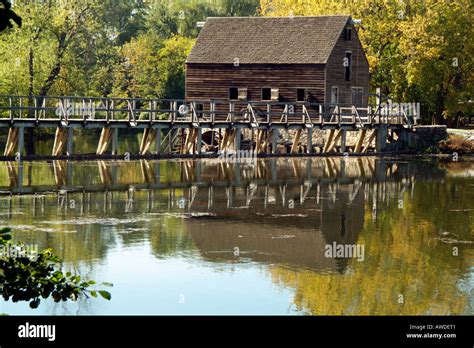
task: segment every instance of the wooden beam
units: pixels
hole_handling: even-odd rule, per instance
[[[334,136],[335,131],[336,130],[332,129],[329,131],[329,135],[327,140],[326,141],[325,145],[323,149],[323,153],[326,153],[331,144],[332,144]]]
[[[8,136],[5,149],[4,152],[4,156],[13,156],[17,147],[18,144],[19,130],[18,128],[11,127],[13,128],[9,128]]]
[[[198,128],[194,128],[193,130],[192,128],[192,133],[189,144],[188,145],[188,153],[193,154],[195,154],[197,150],[196,142],[198,135]]]
[[[374,129],[368,140],[367,144],[365,146],[362,151],[362,153],[366,153],[369,148],[370,148],[370,145],[375,138],[377,134],[377,130]]]
[[[256,147],[257,153],[266,153],[269,142],[269,132],[266,130],[260,129],[262,130],[258,130],[257,140]]]
[[[98,147],[96,153],[98,155],[103,155],[107,150],[111,142],[113,133],[113,130],[109,128],[102,128],[101,135],[99,141]]]
[[[219,136],[219,149],[221,152],[224,151],[227,145],[227,143],[229,135],[229,130],[225,129],[224,131],[224,135],[223,137]],[[220,132],[221,132],[220,128],[219,131]]]
[[[181,150],[180,152],[181,154],[185,154],[187,151],[187,146],[189,139],[191,131],[189,128],[185,138],[184,143],[182,142]],[[182,132],[182,137],[184,134]],[[183,132],[185,130],[181,131]]]
[[[342,129],[339,129],[337,134],[334,138],[332,142],[329,146],[325,152],[331,152],[335,147],[339,139],[342,137],[343,131]]]
[[[52,153],[53,156],[58,156],[62,154],[65,146],[67,142],[68,134],[68,129],[59,127],[56,130]]]
[[[356,141],[356,145],[354,151],[356,153],[360,153],[362,149],[362,148],[365,138],[367,131],[366,129],[361,129],[359,133]]]
[[[140,146],[139,154],[141,155],[145,155],[149,150],[151,146],[156,140],[156,129],[146,128],[144,131],[141,141]]]
[[[234,129],[226,129],[224,133],[224,136],[221,142],[221,146],[220,150],[223,151],[225,151],[234,143],[236,134],[236,130]]]
[[[298,148],[301,134],[302,130],[300,129],[298,129],[295,136],[291,149],[291,151],[290,151],[292,154],[296,153]]]

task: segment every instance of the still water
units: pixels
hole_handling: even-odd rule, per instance
[[[0,163],[0,226],[12,226],[15,238],[43,248],[50,247],[63,259],[65,268],[79,273],[85,278],[113,283],[112,300],[90,299],[56,304],[45,300],[37,310],[30,310],[27,303],[0,302],[0,313],[19,314],[87,315],[92,314],[290,314],[332,315],[474,314],[474,161],[444,162],[437,160],[412,160],[361,158],[279,158],[237,164],[213,160],[50,162]],[[357,246],[358,255],[327,255],[328,246],[342,245]]]

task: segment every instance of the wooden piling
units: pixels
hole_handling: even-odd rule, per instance
[[[4,156],[13,156],[17,147],[18,144],[19,130],[18,128],[12,127],[13,128],[9,128],[9,130],[5,149],[4,154]]]
[[[356,153],[360,153],[364,142],[367,131],[366,129],[363,129],[359,131],[359,132],[354,151]]]
[[[302,130],[300,129],[299,128],[296,132],[296,134],[290,151],[292,154],[297,153],[300,139]]]
[[[323,153],[329,152],[328,151],[328,150],[331,145],[332,144],[335,132],[335,129],[331,129],[329,132],[329,135],[327,139],[325,145],[323,149]]]
[[[155,140],[156,134],[156,130],[151,128],[146,128],[143,133],[142,138],[140,143],[139,154],[143,155],[147,154],[151,146]]]
[[[98,147],[96,153],[98,155],[103,155],[108,149],[111,143],[113,132],[114,131],[110,128],[102,128],[101,135],[99,141]]]
[[[58,156],[62,154],[68,138],[68,129],[59,127],[56,130],[55,134],[55,138],[52,151],[52,156]]]

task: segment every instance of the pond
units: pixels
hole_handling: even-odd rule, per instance
[[[111,302],[94,298],[56,304],[47,299],[34,311],[25,303],[0,302],[0,313],[20,314],[75,315],[122,314],[179,314],[371,315],[474,314],[474,160],[450,161],[363,157],[335,158],[270,158],[237,163],[215,159],[209,160],[49,162],[0,163],[0,226],[12,226],[14,238],[42,248],[51,247],[64,261],[64,268],[80,273],[81,277],[114,283]]]

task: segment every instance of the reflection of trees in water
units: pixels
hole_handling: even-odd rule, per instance
[[[317,315],[356,314],[360,315],[379,314],[389,315],[454,314],[469,314],[467,294],[459,291],[458,281],[472,262],[472,258],[463,255],[463,248],[459,245],[445,244],[438,240],[438,226],[433,223],[437,218],[423,216],[427,209],[415,201],[404,199],[405,209],[399,210],[396,201],[386,210],[379,215],[376,224],[371,219],[371,215],[367,213],[365,227],[357,242],[365,245],[365,262],[349,261],[350,272],[343,274],[330,276],[310,271],[296,271],[276,266],[270,270],[275,282],[295,288],[294,302],[298,309]],[[436,206],[436,200],[422,195],[415,194],[426,202],[430,202],[431,209]],[[461,247],[459,256],[452,256],[452,246]],[[462,234],[463,227],[452,227],[452,232]],[[404,304],[398,302],[400,293],[403,295]],[[468,226],[472,232],[474,225],[471,220]],[[441,192],[437,198],[444,197]]]
[[[53,225],[43,224],[38,230],[21,228],[14,229],[14,238],[30,244],[38,244],[39,248],[52,248],[56,254],[65,261],[74,264],[84,261],[91,261],[103,259],[107,252],[110,246],[114,244],[115,237],[111,227],[104,227],[97,224],[72,225],[68,224],[59,225]],[[23,216],[21,221],[23,225],[33,226],[34,222],[28,217]],[[45,232],[44,229],[52,229],[58,232]]]
[[[247,197],[252,187],[234,187],[231,208],[227,208],[226,187],[214,188],[214,205],[210,209],[217,217],[191,218],[182,214],[208,211],[208,190],[200,188],[192,208],[188,210],[188,189],[177,189],[172,197],[175,206],[168,212],[169,190],[154,190],[150,200],[150,190],[135,191],[133,204],[127,208],[127,192],[93,193],[89,209],[80,216],[78,208],[65,212],[53,204],[35,217],[29,214],[14,216],[9,220],[14,224],[56,229],[54,233],[22,229],[17,234],[19,239],[53,248],[62,258],[74,264],[103,259],[110,248],[120,244],[124,246],[142,245],[148,242],[155,257],[198,252],[208,261],[227,262],[250,260],[271,265],[271,273],[275,281],[296,288],[295,304],[301,309],[316,314],[386,314],[461,313],[466,310],[467,297],[456,289],[456,282],[462,272],[473,261],[465,256],[470,245],[460,245],[460,257],[451,257],[451,244],[442,243],[437,237],[465,240],[471,239],[474,224],[472,212],[465,210],[473,200],[472,180],[447,177],[442,181],[444,170],[433,171],[433,162],[399,163],[388,168],[386,176],[399,180],[407,174],[420,174],[414,188],[405,189],[404,211],[398,209],[396,187],[390,200],[376,195],[377,208],[376,221],[372,217],[374,195],[369,191],[376,187],[383,192],[384,184],[365,183],[369,193],[363,188],[353,197],[352,184],[333,184],[328,181],[320,185],[321,203],[315,203],[316,183],[311,187],[307,202],[300,204],[305,188],[304,179],[294,184],[286,180],[272,186],[259,185],[252,200]],[[105,162],[104,170],[117,172],[118,183],[137,182],[161,175],[161,182],[182,182],[183,166],[187,166],[188,174],[196,170],[185,161],[161,162],[159,172],[141,162]],[[278,178],[307,177],[309,170],[312,176],[330,177],[326,159],[312,159],[308,170],[308,161],[277,160],[276,173]],[[365,244],[365,261],[328,259],[324,257],[324,244],[333,242]],[[73,173],[74,183],[102,183],[97,161],[80,164]],[[342,169],[355,179],[362,170],[365,177],[374,177],[378,162],[355,159]],[[43,163],[34,163],[30,169],[35,182],[55,184],[54,167]],[[271,161],[262,161],[259,168],[250,168],[246,175],[268,180],[274,177]],[[202,182],[213,182],[219,172],[216,165],[203,163]],[[76,225],[67,220],[94,218],[96,223]],[[31,209],[31,196],[24,196],[21,205],[24,211]],[[107,224],[103,219],[138,219],[118,224]],[[178,209],[175,201],[181,197],[186,197],[186,209]],[[8,167],[4,166],[0,181],[9,184]],[[405,294],[405,305],[397,304],[398,294]],[[40,221],[57,220],[59,225],[38,224]],[[80,204],[82,193],[68,195]],[[265,203],[263,194],[267,188],[272,198]],[[234,247],[240,248],[240,259],[234,257]],[[288,209],[289,200],[295,201],[295,209]],[[342,170],[333,163],[331,169],[335,173]],[[285,184],[284,205],[280,187]],[[18,170],[18,163],[12,163],[10,170]],[[62,163],[55,173],[66,171]]]
[[[185,253],[194,249],[194,244],[192,239],[187,230],[186,225],[182,218],[170,216],[161,218],[161,225],[154,229],[149,236],[151,247],[153,255],[159,258],[176,254]]]

